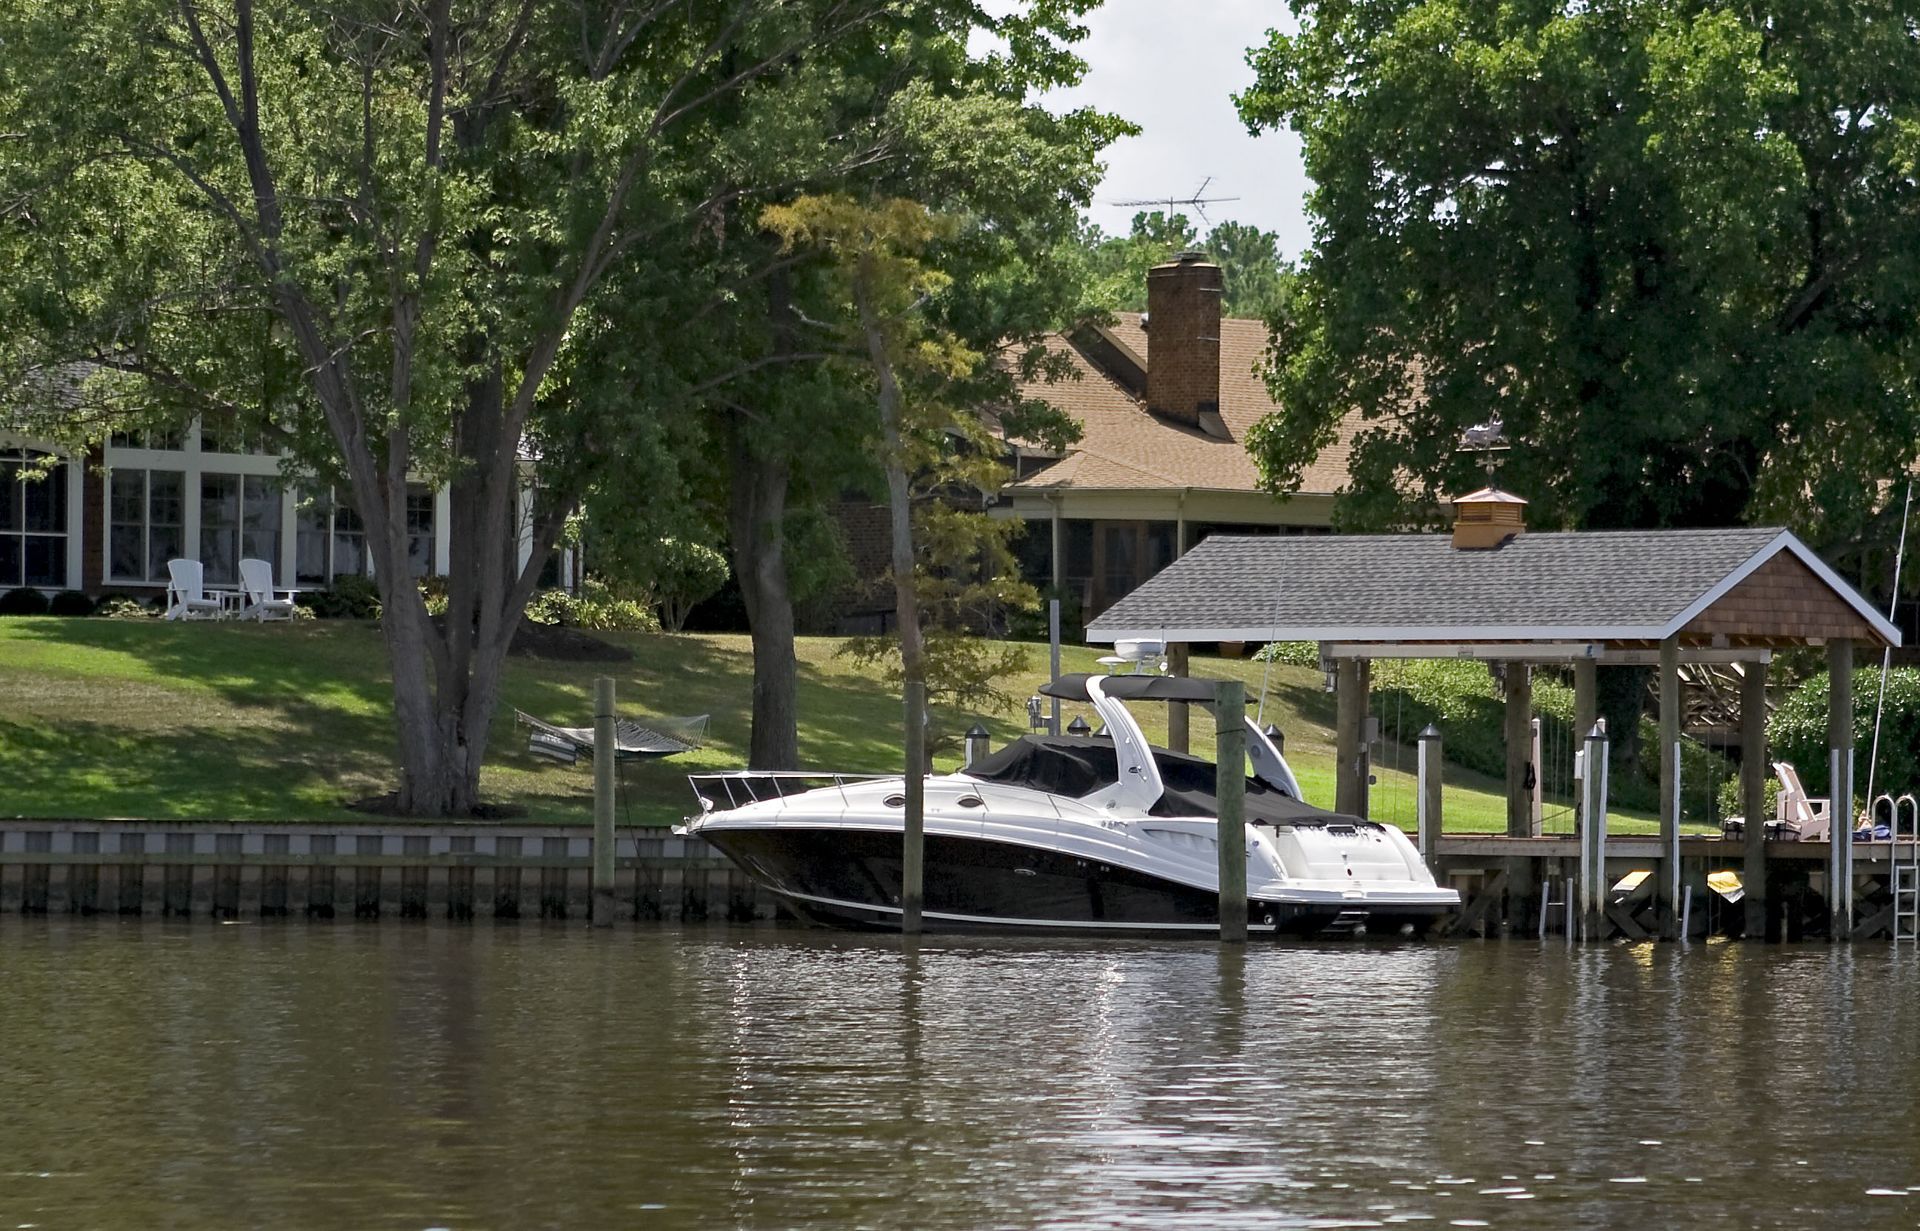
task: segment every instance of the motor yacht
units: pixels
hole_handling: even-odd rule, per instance
[[[1149,745],[1128,702],[1212,702],[1212,681],[1144,675],[1072,675],[1043,686],[1044,695],[1090,704],[1104,724],[1096,735],[1027,735],[955,772],[925,778],[923,924],[927,930],[1202,933],[1218,930],[1217,769],[1211,761]],[[677,831],[708,840],[804,919],[832,927],[898,928],[905,797],[903,777],[742,771],[689,775],[700,809]],[[1251,719],[1245,722],[1251,774],[1246,780],[1243,828],[1250,931],[1305,935],[1327,931],[1418,932],[1459,903],[1458,892],[1438,886],[1407,836],[1396,827],[1308,805],[1282,753]]]

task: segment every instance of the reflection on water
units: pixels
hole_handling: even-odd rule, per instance
[[[306,1227],[1344,1227],[1401,1225],[1786,1227],[1920,1224],[1918,960],[1886,948],[1566,947],[1510,944],[1218,948],[1206,943],[945,940],[920,944],[785,930],[621,931],[518,927],[199,925],[0,920],[0,1228],[238,1226]]]

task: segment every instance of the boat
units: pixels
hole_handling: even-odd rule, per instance
[[[1207,760],[1149,745],[1127,702],[1212,702],[1213,682],[1174,676],[1072,674],[1041,687],[1046,696],[1091,704],[1104,725],[1097,735],[1028,734],[956,772],[925,778],[923,926],[928,931],[1211,933],[1218,931],[1217,767]],[[700,810],[675,831],[707,840],[803,919],[827,927],[898,929],[906,780],[901,776],[750,772],[689,774]],[[1440,887],[1400,828],[1310,806],[1279,748],[1249,719],[1245,734],[1253,774],[1246,780],[1244,808],[1249,931],[1304,936],[1327,932],[1418,933],[1460,902],[1456,891]]]

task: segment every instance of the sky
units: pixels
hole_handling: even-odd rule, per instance
[[[1090,36],[1075,48],[1090,68],[1080,86],[1045,96],[1047,106],[1060,109],[1088,105],[1119,114],[1143,128],[1139,136],[1120,140],[1106,152],[1107,173],[1089,215],[1106,233],[1125,233],[1137,208],[1111,204],[1120,200],[1192,196],[1208,176],[1207,196],[1240,198],[1204,207],[1211,221],[1238,221],[1278,233],[1283,256],[1297,256],[1311,239],[1302,201],[1307,188],[1298,139],[1286,131],[1249,136],[1230,98],[1252,82],[1244,55],[1275,27],[1293,28],[1292,16],[1278,0],[1107,0],[1085,19]],[[1191,209],[1178,209],[1204,228]]]

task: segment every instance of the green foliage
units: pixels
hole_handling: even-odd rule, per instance
[[[1807,679],[1778,704],[1768,723],[1767,735],[1773,758],[1793,763],[1809,795],[1828,795],[1830,783],[1827,740],[1830,677],[1824,671]],[[1875,793],[1920,791],[1920,668],[1898,668],[1888,673],[1881,732],[1879,765],[1875,777]],[[1880,670],[1876,667],[1856,670],[1853,683],[1856,790],[1865,795],[1875,712],[1880,696]]]
[[[50,604],[48,598],[38,590],[27,588],[16,588],[0,594],[0,616],[41,616],[49,613]]]
[[[1025,693],[1017,696],[1002,683],[1031,669],[1029,648],[1018,643],[998,642],[951,632],[929,632],[924,646],[929,720],[928,748],[932,753],[956,746],[969,726],[977,719],[1011,713],[1024,703]],[[837,653],[863,671],[876,671],[889,687],[898,688],[905,680],[896,637],[872,636],[849,639]]]
[[[1265,644],[1252,656],[1255,661],[1313,668],[1318,668],[1320,664],[1319,643],[1310,641],[1278,641]]]
[[[528,603],[525,618],[530,623],[605,632],[658,632],[661,625],[645,602],[616,594],[604,581],[590,576],[585,580],[578,595],[559,589],[540,591]]]
[[[1740,816],[1744,818],[1745,810],[1740,779],[1738,773],[1732,773],[1721,785],[1717,794],[1721,818]],[[1780,790],[1779,781],[1768,766],[1763,777],[1763,818],[1769,820],[1777,816],[1777,804]]]
[[[116,596],[104,599],[97,609],[97,615],[111,619],[144,619],[157,618],[160,613],[138,600],[123,596]]]
[[[1885,5],[1600,1],[1573,5],[1467,0],[1324,4],[1296,0],[1297,33],[1278,32],[1249,55],[1257,80],[1236,102],[1250,127],[1291,127],[1303,141],[1316,239],[1276,325],[1268,383],[1284,412],[1261,424],[1250,443],[1269,487],[1288,492],[1350,412],[1362,419],[1338,516],[1346,526],[1386,528],[1426,520],[1438,498],[1482,485],[1477,458],[1457,451],[1462,429],[1499,414],[1513,448],[1500,462],[1503,485],[1530,499],[1536,526],[1649,527],[1782,518],[1823,548],[1878,534],[1879,483],[1914,461],[1920,422],[1913,321],[1920,317],[1920,216],[1911,193],[1920,133],[1920,55],[1911,24]]]
[[[328,589],[304,591],[296,596],[296,605],[310,610],[316,618],[369,620],[381,618],[382,612],[380,594],[372,579],[357,575],[341,575],[335,577]]]
[[[1232,221],[1217,223],[1203,241],[1185,214],[1144,211],[1135,215],[1127,236],[1108,236],[1091,226],[1075,240],[1086,272],[1089,305],[1105,311],[1145,311],[1148,270],[1183,251],[1200,250],[1221,267],[1224,285],[1223,312],[1230,317],[1266,319],[1284,303],[1289,268],[1279,254],[1277,234]]]
[[[84,617],[93,615],[96,609],[94,600],[82,592],[74,590],[63,590],[53,595],[49,601],[48,614],[65,617]]]

